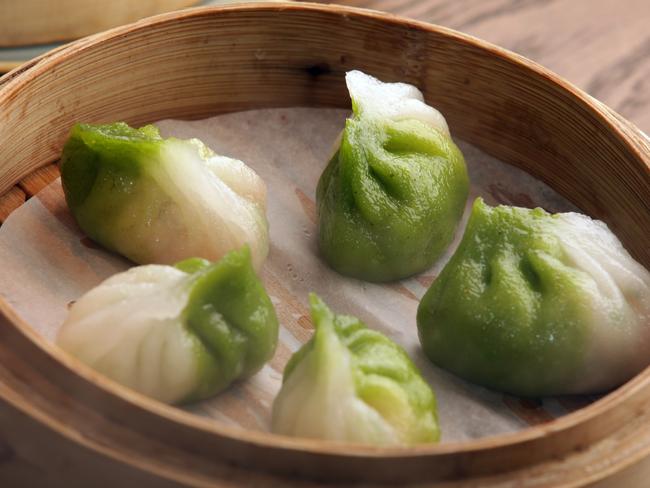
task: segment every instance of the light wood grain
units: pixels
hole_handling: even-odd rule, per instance
[[[162,12],[178,9],[196,4],[199,0],[91,0],[24,0],[16,1],[6,0],[0,2],[0,47],[40,44],[75,39]]]
[[[0,196],[0,225],[6,220],[8,216],[28,199],[35,195],[61,175],[57,164],[50,164],[40,168],[26,176],[7,192]]]
[[[1,60],[0,63],[0,74],[5,73],[18,67],[24,62],[20,60]]]
[[[542,178],[592,216],[606,220],[640,261],[650,266],[650,152],[637,130],[588,96],[539,66],[485,43],[445,29],[387,16],[337,7],[279,4],[241,6],[165,15],[83,40],[46,57],[0,83],[0,190],[4,190],[58,157],[71,123],[122,120],[137,124],[169,117],[199,117],[246,108],[295,105],[346,106],[350,103],[343,85],[343,73],[350,68],[360,68],[384,79],[411,82],[422,88],[429,102],[440,108],[459,137]],[[154,402],[105,379],[62,353],[15,316],[9,305],[0,299],[0,431],[11,433],[4,442],[23,459],[35,458],[19,431],[32,425],[33,437],[49,447],[40,463],[53,470],[48,452],[59,452],[59,459],[80,455],[100,478],[120,482],[134,477],[140,486],[156,486],[161,479],[196,486],[317,486],[316,480],[438,484],[458,487],[467,479],[481,486],[501,486],[508,480],[518,486],[574,486],[602,479],[648,455],[650,439],[650,370],[608,396],[570,415],[514,434],[462,443],[447,443],[402,450],[331,444],[232,429]],[[60,470],[62,482],[76,480]]]
[[[28,197],[32,197],[61,175],[58,166],[55,164],[51,164],[38,169],[21,180],[18,185],[25,193]]]
[[[12,212],[19,207],[24,203],[26,199],[26,195],[23,190],[16,186],[15,186],[2,195],[2,198],[0,198],[0,222],[3,222],[9,215]]]

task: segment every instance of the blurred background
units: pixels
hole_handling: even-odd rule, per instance
[[[0,73],[8,71],[28,60],[52,49],[66,42],[157,14],[189,7],[234,3],[230,0],[41,0],[0,0]]]
[[[445,26],[471,34],[528,57],[564,77],[650,133],[650,0],[341,0],[333,3],[381,10]],[[71,40],[158,13],[188,7],[233,3],[228,0],[0,0],[0,73]]]

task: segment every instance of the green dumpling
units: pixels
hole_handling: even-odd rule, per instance
[[[285,369],[282,388],[274,402],[272,416],[272,432],[293,436],[382,445],[405,445],[438,441],[440,433],[437,418],[436,400],[434,394],[404,350],[381,333],[369,329],[355,317],[336,315],[313,293],[310,297],[312,319],[316,328],[314,337],[291,357]]]
[[[577,213],[550,214],[539,208],[533,210],[506,206],[490,207],[477,198],[461,245],[421,301],[417,316],[419,335],[425,353],[434,363],[478,384],[508,393],[525,396],[539,396],[601,392],[619,385],[650,363],[650,274],[626,252],[619,241],[603,223]]]
[[[468,177],[463,155],[450,137],[445,119],[438,111],[424,103],[422,95],[415,87],[401,83],[383,83],[358,71],[347,73],[346,79],[352,100],[353,116],[347,120],[339,147],[320,178],[317,191],[319,219],[319,244],[322,255],[331,266],[340,273],[370,281],[390,281],[413,275],[430,267],[450,243],[463,212],[468,193]]]
[[[179,403],[207,398],[220,392],[234,381],[254,374],[273,356],[278,338],[278,323],[274,308],[262,284],[252,268],[249,248],[229,252],[216,264],[195,257],[173,265],[143,265],[115,275],[93,288],[74,303],[57,337],[57,344],[75,357],[106,376],[146,395],[167,403]]]
[[[117,252],[137,263],[171,264],[190,257],[199,257],[216,262],[228,252],[246,245],[250,247],[254,268],[259,269],[268,252],[268,226],[266,218],[266,186],[262,179],[251,169],[239,160],[217,155],[197,139],[184,140],[161,137],[157,128],[151,125],[136,129],[122,122],[103,125],[76,124],[64,148],[61,161],[61,177],[67,203],[77,222],[87,235],[110,250]]]

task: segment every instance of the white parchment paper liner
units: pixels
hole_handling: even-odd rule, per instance
[[[538,402],[507,397],[467,383],[431,365],[422,353],[418,342],[415,317],[419,300],[453,251],[462,232],[458,230],[456,241],[447,254],[436,266],[418,276],[388,285],[377,285],[343,277],[330,270],[318,256],[315,196],[316,184],[343,126],[347,111],[332,109],[290,108],[251,111],[224,115],[200,121],[162,121],[158,124],[163,134],[183,138],[198,137],[218,153],[241,159],[258,172],[268,185],[268,216],[270,223],[271,251],[261,275],[276,308],[281,324],[279,347],[273,359],[254,378],[238,383],[216,398],[185,407],[189,411],[247,429],[268,430],[272,401],[281,384],[281,374],[288,357],[313,334],[307,304],[307,293],[314,290],[337,312],[359,316],[366,324],[387,334],[406,349],[436,392],[444,441],[468,439],[509,432],[562,415],[582,405],[583,399],[550,399]],[[57,180],[12,214],[0,230],[0,292],[23,318],[48,339],[53,340],[67,312],[68,304],[112,274],[127,269],[131,263],[94,245],[78,228],[66,207],[60,184]],[[577,210],[545,185],[523,172],[489,157],[470,145],[457,141],[465,155],[472,183],[467,209],[476,196],[481,195],[489,204],[504,203],[529,207],[540,206],[552,212]]]

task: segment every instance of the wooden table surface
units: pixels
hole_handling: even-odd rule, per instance
[[[336,3],[385,11],[459,30],[513,51],[539,63],[557,73],[609,106],[650,135],[650,0],[344,0]]]
[[[650,0],[344,0],[337,3],[358,7],[376,9],[442,25],[468,33],[523,55],[554,71],[612,108],[650,134]],[[59,174],[55,166],[51,165],[25,179],[0,199],[0,224],[12,210]],[[650,463],[646,463],[622,474],[616,484],[622,487],[643,486],[650,475]]]

